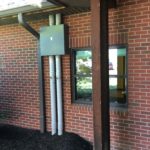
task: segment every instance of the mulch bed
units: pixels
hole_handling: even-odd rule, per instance
[[[79,136],[73,133],[64,133],[64,135],[60,136],[55,135],[53,136],[52,137],[50,133],[46,133],[42,134],[38,131],[34,130],[25,129],[13,126],[7,125],[0,125],[0,150],[92,150],[93,148],[91,144]]]

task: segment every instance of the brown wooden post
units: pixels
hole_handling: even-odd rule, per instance
[[[93,107],[94,127],[94,149],[97,150],[110,150],[110,137],[109,116],[109,89],[108,62],[108,0],[91,0],[92,21],[92,40],[93,60]]]
[[[93,112],[94,130],[94,149],[97,150],[102,150],[102,134],[101,117],[101,82],[100,65],[100,29],[100,4],[99,0],[91,0],[91,5],[92,23],[92,50],[93,62],[92,66],[93,70],[92,69],[93,73],[93,99],[92,97],[93,103]]]

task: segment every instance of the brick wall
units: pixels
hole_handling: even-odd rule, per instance
[[[118,44],[128,44],[128,109],[124,111],[119,111],[112,109],[110,113],[111,117],[111,150],[150,150],[150,91],[150,43],[150,0],[119,0],[118,4],[118,8],[109,10],[109,45]],[[0,26],[0,99],[1,97],[0,106],[1,122],[13,124],[29,128],[35,128],[39,129],[39,106],[38,85],[37,62],[37,41],[33,36],[21,27],[16,24],[10,25]],[[78,133],[83,137],[93,142],[92,109],[92,105],[85,105],[73,104],[71,101],[71,68],[70,55],[62,56],[63,68],[62,67],[63,76],[63,87],[64,109],[64,122],[66,131]],[[64,21],[69,27],[69,48],[87,47],[91,47],[91,28],[90,13],[84,13],[80,14],[65,16]],[[48,57],[44,57],[44,71],[46,114],[47,130],[51,130],[50,116],[49,79]],[[48,20],[41,20],[37,22],[32,22],[32,26],[38,30],[40,26],[48,24]]]
[[[110,41],[109,40],[110,45],[115,44],[128,44],[128,109],[123,112],[118,112],[111,109],[111,150],[150,150],[150,88],[149,90],[150,85],[149,81],[150,77],[150,43],[149,45],[150,39],[150,0],[121,0],[118,3],[118,8],[114,10],[110,10],[109,15],[109,27],[110,33],[109,37]]]
[[[37,43],[35,39],[28,33],[19,26],[17,25],[10,25],[6,26],[0,26],[0,114],[1,122],[14,124],[27,127],[35,128],[39,128],[39,122],[38,124],[39,116],[39,109],[38,100],[39,102],[38,93],[38,85],[37,62],[37,58],[36,47]]]
[[[1,99],[0,104],[1,122],[29,128],[40,129],[39,118],[39,104],[38,83],[37,48],[37,40],[33,36],[20,26],[17,24],[13,24],[11,25],[0,26],[0,61],[1,65],[0,67],[1,71],[0,78],[0,95]],[[93,140],[92,111],[92,105],[86,105],[72,104],[71,99],[71,86],[70,55],[62,56],[63,88],[64,110],[64,118],[65,130],[71,132],[77,133],[91,141]],[[89,47],[91,44],[91,36],[90,32],[91,28],[90,23],[90,13],[81,13],[83,14],[78,14],[64,17],[64,21],[69,27],[69,48]],[[45,100],[46,110],[46,127],[49,132],[51,129],[50,98],[49,75],[48,57],[44,57],[43,65],[44,67]],[[40,20],[40,21],[30,23],[37,31],[41,27],[39,26],[48,25],[48,20]]]

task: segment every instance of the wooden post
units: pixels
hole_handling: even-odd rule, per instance
[[[108,0],[91,0],[92,21],[92,40],[93,60],[93,107],[94,127],[94,146],[95,150],[110,150],[110,137],[109,116],[109,86],[108,65]]]

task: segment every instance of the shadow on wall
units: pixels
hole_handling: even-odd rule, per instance
[[[135,134],[135,130],[134,130],[130,127],[134,125],[134,121],[128,119],[129,115],[128,113],[127,115],[127,112],[122,113],[118,112],[117,116],[114,116],[112,120],[111,118],[111,148],[112,150],[116,149],[121,150],[128,150],[135,149],[135,138],[134,140]],[[136,134],[138,134],[137,132]]]
[[[16,100],[9,97],[0,97],[0,124],[6,123],[10,123],[15,119],[17,119],[18,114],[16,117],[15,115],[17,110],[13,104],[11,102]]]

